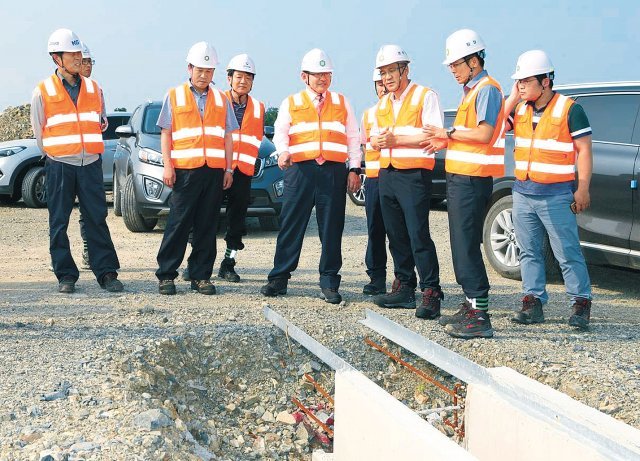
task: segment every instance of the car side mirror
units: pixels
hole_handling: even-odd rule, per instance
[[[125,138],[129,137],[134,136],[134,134],[133,129],[131,125],[123,125],[116,128],[115,132],[118,137]]]
[[[265,126],[264,129],[264,135],[271,141],[274,135],[274,127],[272,126]]]

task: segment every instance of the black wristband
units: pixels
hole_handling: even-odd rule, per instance
[[[349,173],[353,172],[358,175],[362,174],[361,173],[361,168],[356,168],[354,167],[349,169]]]

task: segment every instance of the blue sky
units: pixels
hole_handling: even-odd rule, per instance
[[[292,1],[199,1],[176,2],[141,0],[120,0],[83,2],[59,0],[45,10],[41,1],[4,2],[0,8],[3,27],[0,54],[3,58],[0,80],[0,109],[29,102],[32,90],[38,82],[52,72],[53,66],[45,48],[49,34],[58,27],[71,28],[90,46],[96,60],[93,77],[103,86],[108,110],[121,106],[131,110],[145,99],[160,99],[168,88],[186,80],[186,53],[193,43],[205,39],[216,47],[222,63],[214,78],[218,88],[227,89],[225,66],[234,54],[245,52],[252,56],[258,66],[253,95],[270,105],[278,106],[284,97],[302,88],[298,67],[304,53],[314,47],[324,48],[333,60],[335,69],[332,89],[346,94],[359,114],[375,102],[371,74],[377,49],[385,43],[395,43],[405,48],[412,60],[411,79],[438,91],[444,108],[456,108],[461,89],[443,65],[445,37],[459,28],[474,28],[487,43],[487,70],[507,88],[519,53],[538,47],[548,52],[556,69],[556,83],[565,83],[623,80],[640,80],[640,2],[615,0],[501,2],[490,0],[482,2],[440,0],[422,1],[394,0],[385,2],[338,0]]]

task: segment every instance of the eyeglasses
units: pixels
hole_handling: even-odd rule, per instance
[[[522,79],[518,79],[517,83],[521,85],[526,85],[532,82],[537,81],[537,78],[535,77],[528,77],[530,78]]]
[[[88,58],[84,58],[81,63],[83,64],[81,65],[93,65],[95,64],[95,60]]]
[[[465,61],[467,60],[463,59],[458,62],[455,62],[448,64],[449,69],[455,69],[461,65],[467,62]]]
[[[330,78],[332,75],[332,73],[330,72],[308,72],[308,74],[317,78]]]

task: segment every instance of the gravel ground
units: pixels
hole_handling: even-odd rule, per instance
[[[636,427],[640,427],[640,321],[638,273],[598,267],[590,267],[595,296],[591,332],[579,334],[566,325],[570,311],[561,285],[551,285],[545,324],[527,327],[512,324],[508,319],[520,301],[519,282],[504,279],[491,271],[494,339],[463,341],[448,337],[436,323],[419,320],[409,310],[387,311],[376,308],[360,290],[367,280],[363,261],[366,238],[364,209],[348,204],[341,289],[345,302],[343,306],[329,305],[318,299],[317,274],[319,247],[315,222],[310,223],[299,267],[289,285],[289,296],[266,300],[258,293],[273,260],[277,233],[261,231],[253,221],[237,269],[244,281],[238,285],[216,280],[220,295],[207,297],[190,292],[186,282],[178,283],[178,296],[164,297],[157,294],[155,257],[162,235],[160,230],[146,234],[129,233],[121,220],[110,213],[108,221],[121,263],[125,293],[111,295],[100,289],[90,271],[82,271],[75,295],[58,295],[54,276],[49,270],[47,211],[24,208],[21,204],[0,207],[2,238],[0,292],[0,460],[116,459],[121,460],[270,459],[309,460],[314,447],[329,448],[313,435],[313,428],[293,419],[292,395],[316,409],[326,404],[301,378],[306,370],[331,391],[333,373],[297,344],[289,345],[281,331],[262,319],[261,308],[265,302],[414,408],[443,406],[442,396],[426,395],[422,384],[362,342],[369,331],[358,323],[366,306],[485,366],[508,366]],[[445,208],[432,211],[432,233],[437,244],[446,307],[452,309],[464,299],[452,272]],[[73,212],[69,235],[78,261],[81,251],[76,208]],[[426,366],[405,353],[415,363]]]

